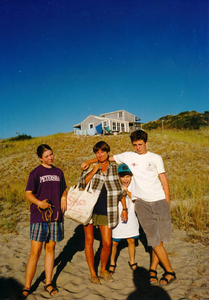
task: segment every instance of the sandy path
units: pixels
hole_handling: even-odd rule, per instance
[[[68,299],[98,300],[102,299],[113,300],[132,300],[136,299],[147,300],[158,300],[209,299],[209,292],[208,288],[209,276],[208,260],[209,256],[208,247],[198,242],[196,243],[186,242],[186,232],[175,229],[173,231],[172,242],[165,245],[178,279],[171,285],[163,288],[159,285],[153,286],[148,285],[146,280],[149,266],[149,252],[146,252],[144,247],[140,240],[136,250],[136,259],[139,267],[137,272],[132,272],[127,263],[129,259],[126,243],[122,243],[117,262],[117,266],[113,283],[108,283],[104,282],[100,285],[91,284],[89,280],[89,272],[85,258],[83,228],[82,226],[66,218],[65,223],[65,239],[56,245],[56,255],[54,273],[54,278],[59,288],[59,293],[53,298],[61,300]],[[8,242],[1,240],[0,255],[0,300],[7,300],[19,299],[18,294],[24,284],[25,269],[30,249],[29,232],[29,228],[28,224],[22,224],[18,235],[13,235]],[[44,268],[43,253],[42,253],[33,283],[34,291],[27,299],[29,300],[42,299],[51,299],[48,293],[44,291]],[[98,251],[100,244],[98,234],[97,237],[94,244],[96,255],[96,262],[99,255]],[[160,267],[158,269],[159,277],[162,275],[163,271]]]

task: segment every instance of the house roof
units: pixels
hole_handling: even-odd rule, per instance
[[[77,127],[81,125],[81,123],[82,123],[90,117],[93,117],[97,119],[103,121],[101,120],[105,120],[108,118],[105,118],[93,115],[90,115],[81,122],[75,125],[73,125],[73,127]]]
[[[81,123],[82,123],[88,119],[89,117],[93,117],[97,119],[102,121],[109,120],[116,122],[127,122],[129,121],[115,119],[106,117],[100,117],[93,115],[89,115],[89,116],[82,121],[82,122],[75,125],[72,126],[75,128],[81,126]]]
[[[138,120],[142,120],[141,119],[131,113],[128,112],[123,109],[121,110],[119,110],[111,112],[100,114],[100,116],[105,115],[111,114],[114,113],[118,113],[124,111],[133,116]]]
[[[126,110],[121,109],[123,110],[119,110],[111,112],[100,114],[100,116],[102,115],[113,114],[111,113],[116,113],[121,112]],[[134,115],[126,111],[128,113],[134,116]]]

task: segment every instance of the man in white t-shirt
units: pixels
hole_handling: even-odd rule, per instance
[[[149,272],[150,276],[150,283],[154,284],[158,282],[157,275],[157,267],[160,261],[164,268],[165,272],[160,280],[160,285],[168,285],[176,279],[176,275],[172,268],[166,251],[163,245],[163,242],[170,241],[171,233],[170,200],[169,186],[161,156],[147,151],[148,137],[147,133],[142,130],[138,130],[131,133],[130,138],[135,151],[136,152],[126,152],[109,157],[109,161],[114,161],[119,164],[124,163],[128,166],[133,174],[131,192],[133,201],[135,201],[135,209],[141,225],[146,235],[149,246],[153,247],[152,260]],[[93,159],[82,164],[82,169],[87,169],[91,163],[96,161]]]

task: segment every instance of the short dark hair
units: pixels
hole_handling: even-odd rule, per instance
[[[40,144],[42,145],[38,146],[37,150],[37,154],[39,158],[42,158],[43,153],[48,150],[51,150],[52,151],[51,147],[46,144]]]
[[[103,151],[108,152],[106,153],[110,152],[110,146],[105,142],[103,141],[99,141],[101,142],[96,143],[93,148],[93,152],[95,153],[99,150],[101,149]]]
[[[130,136],[131,141],[133,144],[133,142],[138,140],[142,140],[146,143],[148,139],[148,135],[145,131],[141,130],[137,130],[133,132],[132,132]]]

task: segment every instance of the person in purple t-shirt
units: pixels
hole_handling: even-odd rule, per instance
[[[30,294],[31,283],[35,273],[37,264],[41,253],[43,242],[45,242],[45,271],[46,281],[45,290],[53,297],[58,291],[58,289],[52,285],[52,275],[54,264],[55,243],[64,239],[64,213],[67,207],[67,194],[65,178],[62,170],[55,167],[53,165],[54,156],[51,148],[45,144],[41,144],[37,149],[37,153],[40,163],[41,164],[30,173],[25,193],[25,198],[31,202],[30,211],[30,229],[31,249],[29,258],[27,263],[25,285],[22,292],[22,296],[25,298]]]

